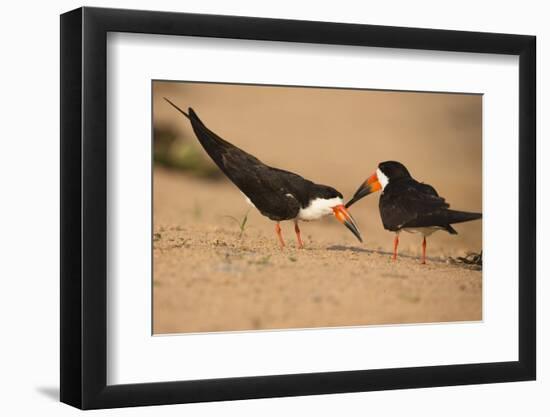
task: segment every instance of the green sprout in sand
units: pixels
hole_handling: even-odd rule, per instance
[[[228,215],[224,216],[225,217],[230,219],[234,222],[236,223],[240,230],[239,239],[241,239],[245,231],[247,222],[248,220],[248,214],[250,210],[248,210],[245,214],[241,221],[236,218],[236,217]]]

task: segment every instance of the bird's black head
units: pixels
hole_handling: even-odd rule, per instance
[[[361,184],[351,200],[345,206],[349,207],[357,201],[366,196],[376,191],[383,190],[390,182],[411,177],[410,173],[404,165],[396,161],[386,161],[379,164],[377,170]]]
[[[316,198],[321,198],[326,200],[336,198],[343,198],[342,194],[332,187],[324,185],[316,184],[311,191],[311,196],[309,197]]]
[[[379,164],[378,168],[389,180],[393,180],[403,178],[410,178],[411,176],[409,172],[405,166],[399,162],[395,161],[387,161]]]
[[[353,218],[344,206],[342,194],[332,187],[323,185],[310,183],[311,187],[309,191],[308,201],[303,207],[303,220],[311,220],[332,214],[356,236],[358,240],[362,242],[361,235]]]

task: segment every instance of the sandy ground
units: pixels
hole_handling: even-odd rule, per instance
[[[242,217],[249,209],[242,196],[231,183],[199,180],[157,168],[154,179],[155,204],[154,227],[154,333],[206,332],[236,330],[298,328],[382,324],[481,320],[482,272],[446,263],[446,256],[464,254],[469,248],[445,243],[453,238],[442,233],[433,236],[428,245],[429,263],[424,266],[419,264],[420,241],[417,235],[402,234],[401,254],[397,263],[390,260],[393,235],[382,230],[377,213],[353,212],[366,239],[361,245],[349,231],[332,218],[301,224],[306,246],[302,251],[297,249],[291,222],[282,223],[288,247],[282,251],[278,248],[272,222],[251,209],[243,236],[234,221],[224,216]],[[467,235],[479,233],[479,225],[456,226],[460,233]]]
[[[456,225],[457,236],[438,231],[428,239],[429,265],[419,266],[421,237],[402,232],[400,242],[400,259],[396,263],[389,261],[394,235],[383,229],[378,211],[378,193],[363,199],[350,209],[364,237],[361,245],[350,232],[333,218],[301,224],[306,248],[297,251],[292,222],[281,224],[289,248],[283,251],[278,250],[273,223],[246,204],[242,195],[228,180],[208,181],[154,167],[154,333],[167,333],[425,322],[480,320],[482,309],[482,273],[447,263],[447,258],[482,250],[482,221]],[[482,211],[482,97],[477,95],[414,93],[329,89],[268,87],[190,83],[155,82],[153,86],[153,119],[155,127],[175,129],[179,139],[199,146],[188,122],[161,98],[165,95],[182,107],[192,106],[210,129],[270,165],[296,172],[315,182],[333,186],[348,199],[380,162],[393,159],[404,163],[415,178],[433,185],[455,210]],[[249,218],[242,238],[236,223],[226,216],[242,219],[249,210]]]

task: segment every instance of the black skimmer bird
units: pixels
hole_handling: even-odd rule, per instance
[[[415,180],[404,165],[395,161],[387,161],[379,164],[377,169],[359,188],[345,207],[349,207],[362,198],[376,191],[383,190],[379,202],[379,210],[383,225],[386,230],[396,232],[394,240],[393,260],[397,259],[397,249],[399,241],[399,234],[401,230],[423,234],[422,249],[422,264],[426,264],[426,238],[436,231],[443,230],[451,234],[458,234],[451,224],[475,220],[482,217],[481,213],[464,212],[449,209],[449,205],[437,192],[432,186]]]
[[[312,221],[331,214],[344,225],[362,242],[361,236],[354,220],[345,207],[342,194],[330,186],[316,184],[294,173],[269,166],[263,163],[258,159],[223,139],[207,128],[191,107],[186,113],[165,97],[168,103],[190,120],[193,129],[200,143],[211,158],[224,173],[240,190],[245,196],[247,201],[257,209],[263,215],[276,222],[275,229],[282,249],[285,245],[279,222],[286,220],[293,220],[299,248],[303,248],[298,221]]]

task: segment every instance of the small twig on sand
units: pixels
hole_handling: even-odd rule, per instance
[[[482,270],[482,252],[479,253],[471,252],[464,257],[459,257],[455,258],[449,257],[449,262],[456,265],[460,265],[465,266],[471,269],[478,270]]]

